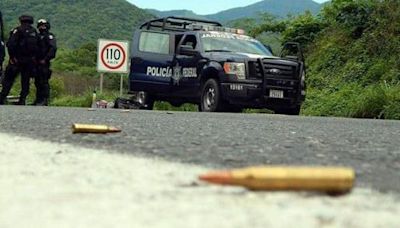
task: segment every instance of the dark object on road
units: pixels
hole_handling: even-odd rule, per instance
[[[167,17],[146,22],[135,32],[133,40],[130,76],[130,94],[144,93],[146,97],[141,104],[151,109],[155,100],[167,101],[176,107],[186,103],[198,104],[200,111],[207,112],[229,111],[238,112],[245,108],[265,108],[273,110],[277,113],[282,114],[298,115],[306,93],[305,76],[306,70],[301,49],[299,43],[289,43],[284,46],[288,51],[283,51],[280,57],[274,56],[271,52],[269,47],[251,37],[244,35],[244,31],[240,29],[225,28],[218,22],[186,18],[172,17]]]
[[[252,190],[265,191],[314,191],[325,192],[331,194],[341,194],[349,192],[353,188],[355,177],[355,173],[353,169],[336,167],[253,167],[238,170],[214,172],[200,176],[200,179],[204,181],[216,184],[242,186]]]
[[[103,125],[99,125],[81,124],[73,124],[72,129],[74,134],[81,133],[86,133],[101,134],[114,133],[118,133],[122,131],[121,129],[114,127]]]
[[[145,106],[139,102],[135,101],[131,99],[118,98],[115,100],[114,107],[114,108],[119,109],[141,109]]]

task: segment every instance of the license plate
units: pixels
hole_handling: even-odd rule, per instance
[[[270,90],[270,92],[269,96],[272,98],[284,98],[284,91],[280,90]]]

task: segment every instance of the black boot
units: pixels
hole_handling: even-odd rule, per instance
[[[44,99],[36,103],[36,106],[48,106],[48,99]]]
[[[25,106],[26,104],[26,100],[25,99],[21,99],[20,97],[20,99],[15,105]]]
[[[4,97],[0,95],[0,105],[4,105],[6,100],[6,98],[4,98]]]

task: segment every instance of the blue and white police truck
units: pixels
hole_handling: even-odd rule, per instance
[[[271,49],[252,37],[245,35],[243,30],[223,27],[219,22],[177,17],[168,17],[148,21],[135,31],[131,48],[131,61],[129,81],[129,92],[147,109],[152,109],[155,101],[166,101],[176,106],[186,103],[198,104],[199,111],[208,112],[240,111],[245,108],[268,108],[280,114],[298,115],[305,98],[306,92],[305,77],[306,73],[305,66],[299,44],[295,43],[284,44],[284,53],[290,53],[279,57],[273,55]]]

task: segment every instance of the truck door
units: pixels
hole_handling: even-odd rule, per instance
[[[175,93],[184,96],[188,97],[192,96],[196,96],[196,92],[200,84],[199,78],[199,74],[198,63],[200,59],[199,55],[194,54],[190,55],[185,55],[179,52],[180,47],[184,46],[188,47],[192,47],[194,52],[199,52],[200,48],[199,47],[198,37],[193,34],[186,34],[181,40],[178,45],[176,49],[176,58],[174,62],[174,74],[172,78],[172,87]]]
[[[136,32],[131,55],[132,57],[131,61],[130,84],[131,91],[142,91],[156,93],[166,93],[170,91],[172,73],[173,71],[172,67],[172,62],[174,58],[171,42],[171,36],[169,33],[165,33],[161,31],[142,31],[140,30]]]
[[[294,42],[289,42],[285,43],[282,49],[280,56],[282,58],[287,58],[299,61],[304,63],[304,56],[301,47],[300,43]]]

